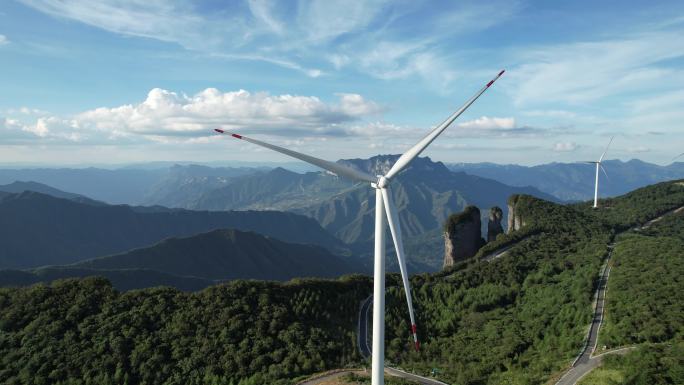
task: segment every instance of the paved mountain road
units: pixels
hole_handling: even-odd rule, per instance
[[[555,385],[574,385],[578,380],[596,367],[600,365],[603,356],[591,357],[595,350],[598,340],[598,335],[603,319],[605,304],[605,294],[611,267],[610,263],[613,251],[614,244],[609,245],[610,251],[604,267],[602,271],[595,297],[596,305],[590,329],[584,346],[580,354],[573,363],[572,367]]]
[[[596,349],[601,324],[604,316],[605,298],[608,280],[611,268],[610,261],[612,255],[614,244],[608,246],[611,250],[605,266],[602,272],[596,296],[596,306],[592,322],[585,346],[580,354],[573,363],[571,367],[555,385],[575,385],[581,378],[600,365],[604,356],[610,354],[625,354],[635,347],[628,347],[603,353],[596,356],[592,356]],[[684,206],[671,210],[651,220],[640,226],[636,226],[631,230],[638,231],[646,229],[671,214],[677,214],[684,211]]]

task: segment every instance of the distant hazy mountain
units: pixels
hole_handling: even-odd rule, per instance
[[[65,278],[93,276],[102,276],[108,279],[121,291],[162,285],[175,287],[184,290],[198,290],[220,281],[239,279],[288,280],[297,277],[337,277],[341,275],[367,271],[356,260],[336,256],[320,246],[287,243],[255,233],[228,229],[208,232],[184,238],[170,238],[152,246],[133,250],[125,253],[83,261],[72,265],[50,266],[29,270],[0,270],[0,286],[22,286]]]
[[[177,275],[185,275],[216,280],[245,279],[286,280],[296,277],[335,277],[345,274],[364,271],[359,265],[352,264],[355,260],[349,260],[336,256],[319,246],[288,243],[252,232],[245,232],[230,229],[217,230],[184,238],[171,238],[152,246],[135,250],[120,254],[79,262],[74,267],[97,269],[149,269]]]
[[[301,174],[280,168],[276,168],[267,172],[260,172],[233,179],[230,183],[225,186],[206,192],[197,199],[184,206],[188,208],[212,210],[249,209],[265,209],[288,210],[305,207],[325,201],[335,195],[359,185],[355,182],[322,172],[310,172]]]
[[[236,168],[225,167],[215,168],[197,165],[188,165],[184,166],[174,165],[167,170],[156,183],[145,192],[142,203],[146,205],[160,205],[170,207],[192,208],[196,206],[195,202],[206,193],[226,186],[235,178],[246,175],[265,172],[269,169],[261,168],[248,168],[244,167]]]
[[[41,183],[29,181],[16,181],[6,185],[0,185],[0,191],[11,193],[20,193],[26,191],[38,192],[60,198],[69,199],[82,198],[82,195],[66,192]]]
[[[134,208],[127,206],[92,205],[33,192],[5,195],[0,202],[0,268],[24,268],[69,263],[150,245],[169,237],[188,236],[216,229],[231,228],[256,232],[293,243],[309,243],[322,246],[331,250],[344,249],[345,245],[327,232],[313,220],[296,214],[268,211],[217,212],[200,212],[159,208]]]
[[[529,167],[516,165],[501,165],[490,163],[460,163],[448,165],[449,169],[483,177],[494,179],[512,186],[533,186],[562,200],[586,200],[593,199],[595,171],[594,165],[577,163],[552,163]],[[600,187],[599,192],[601,197],[615,196],[623,194],[640,187],[663,181],[677,179],[684,177],[684,162],[679,162],[666,166],[661,166],[634,159],[627,162],[616,160],[607,160],[602,163],[609,177],[607,178],[601,173]]]
[[[61,198],[83,203],[94,205],[106,205],[102,202],[98,201],[89,198],[82,195],[63,191],[44,184],[31,181],[26,182],[22,181],[17,181],[6,185],[0,185],[0,192],[9,193],[2,196],[14,193],[19,193],[27,191],[36,192],[52,196],[57,198]]]

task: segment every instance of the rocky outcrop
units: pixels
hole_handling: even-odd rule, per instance
[[[503,211],[499,206],[495,206],[490,209],[489,213],[487,233],[487,242],[493,242],[499,234],[503,234],[503,228],[501,223],[503,216]]]
[[[518,230],[526,224],[516,206],[518,202],[521,197],[520,195],[512,195],[508,200],[508,214],[507,233]]]
[[[484,241],[481,236],[481,227],[480,210],[474,206],[467,206],[462,213],[453,214],[447,219],[444,230],[445,252],[443,267],[449,267],[460,261],[473,257],[484,243]]]

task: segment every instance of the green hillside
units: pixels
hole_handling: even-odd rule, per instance
[[[371,293],[370,278],[355,277],[333,281],[296,281],[288,283],[241,281],[211,287],[197,293],[183,293],[169,289],[149,289],[119,294],[102,280],[63,281],[47,286],[0,290],[0,382],[13,384],[36,383],[107,384],[111,383],[180,384],[288,384],[301,375],[348,365],[360,365],[355,334],[359,303]],[[617,229],[634,227],[640,221],[684,205],[684,185],[680,182],[653,185],[624,198],[640,202],[639,215],[632,215],[634,208],[615,199],[611,209],[588,210],[582,205],[562,206],[523,195],[512,199],[526,226],[514,233],[497,239],[498,244],[519,240],[506,256],[491,262],[470,260],[438,274],[422,274],[411,277],[422,351],[412,351],[409,323],[399,277],[395,273],[388,276],[387,317],[387,361],[423,374],[438,367],[441,379],[451,384],[541,384],[567,366],[578,352],[592,316],[591,304],[598,274]],[[644,332],[639,324],[625,335],[618,326],[611,338],[625,339]],[[682,301],[671,300],[673,325],[681,325],[676,312]],[[651,333],[663,342],[671,335]],[[666,288],[672,275],[662,275]],[[666,220],[657,224],[670,228]],[[650,253],[637,258],[652,258]]]

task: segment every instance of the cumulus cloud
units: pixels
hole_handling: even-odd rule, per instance
[[[553,151],[560,152],[570,152],[575,151],[578,147],[578,145],[574,142],[556,142],[553,147]]]
[[[9,43],[9,41],[5,35],[0,34],[0,46],[4,45]]]
[[[446,135],[451,137],[490,138],[518,137],[529,136],[539,136],[548,135],[551,131],[539,128],[526,126],[519,126],[514,117],[491,117],[483,116],[479,118],[455,124],[451,128],[446,131]]]
[[[156,88],[149,92],[145,101],[136,105],[129,104],[113,108],[99,108],[76,115],[75,119],[80,125],[101,130],[121,130],[133,133],[156,135],[205,135],[211,128],[220,127],[229,129],[270,130],[275,131],[279,129],[309,131],[323,133],[337,125],[380,112],[380,107],[374,102],[365,100],[360,94],[338,94],[339,101],[335,103],[326,103],[314,96],[276,95],[261,92],[253,93],[243,90],[227,92],[222,92],[214,88],[208,88],[194,95],[189,96],[162,89]]]
[[[379,132],[382,128],[356,122],[383,112],[382,107],[358,94],[338,93],[336,102],[326,102],[315,96],[273,95],[263,92],[252,93],[244,90],[224,92],[214,88],[209,88],[190,96],[155,87],[141,103],[99,108],[82,112],[67,118],[52,116],[37,116],[34,122],[25,124],[15,120],[3,119],[3,128],[32,134],[34,139],[61,140],[74,142],[109,141],[123,142],[147,139],[163,142],[173,140],[187,140],[191,138],[212,135],[212,128],[220,127],[250,132],[258,132],[286,136],[305,136],[313,134],[317,136],[344,136],[360,133]],[[31,116],[35,112],[27,107],[15,111]]]

